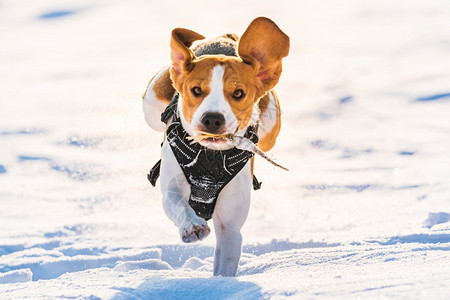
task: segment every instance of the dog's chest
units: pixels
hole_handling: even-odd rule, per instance
[[[242,169],[252,157],[253,153],[235,148],[223,151],[219,151],[208,149],[196,143],[192,145],[187,139],[188,135],[181,125],[179,118],[174,114],[174,118],[167,130],[167,140],[173,152],[175,157],[183,172],[191,188],[191,193],[189,203],[197,215],[207,220],[211,218],[214,211],[215,205],[220,192]],[[254,134],[252,130],[249,134]],[[257,139],[256,134],[253,138]]]

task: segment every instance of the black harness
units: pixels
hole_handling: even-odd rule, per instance
[[[249,160],[253,157],[253,153],[251,152],[234,148],[222,151],[208,149],[198,143],[192,143],[186,138],[189,136],[181,124],[180,119],[176,110],[176,106],[179,96],[177,92],[171,102],[161,116],[161,120],[167,123],[172,116],[172,121],[166,131],[166,140],[169,144],[191,188],[191,192],[189,203],[197,215],[208,221],[212,217],[217,199],[222,190],[242,169]],[[147,178],[154,187],[160,172],[161,159],[150,171]],[[257,130],[257,126],[249,126],[244,136],[256,144],[258,141]],[[262,187],[254,175],[253,180],[253,188],[256,190]]]

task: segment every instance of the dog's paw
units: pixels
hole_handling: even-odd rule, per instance
[[[194,242],[200,240],[201,240],[209,235],[210,231],[210,229],[205,220],[197,217],[194,219],[192,219],[188,221],[180,227],[180,234],[183,241],[187,243]]]

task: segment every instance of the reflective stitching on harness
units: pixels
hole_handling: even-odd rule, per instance
[[[173,140],[169,141],[169,142],[173,150],[173,147],[175,147],[177,150],[178,151],[185,157],[188,159],[190,159],[192,158],[188,155],[177,146],[176,143],[174,146],[173,144],[174,141]]]
[[[190,147],[181,139],[179,141],[188,149],[195,154],[197,152],[194,150]]]
[[[240,153],[238,154],[237,154],[231,157],[229,157],[229,160],[231,160],[241,155]]]
[[[232,175],[232,173],[228,171],[227,167],[226,166],[226,155],[224,155],[223,162],[223,167],[226,172],[231,175]]]
[[[201,149],[197,154],[197,156],[188,164],[184,166],[187,167],[191,167],[195,165],[195,163],[197,163],[199,155],[200,155],[201,151]]]
[[[233,166],[238,164],[246,159],[245,157],[233,163],[230,163],[230,166]]]

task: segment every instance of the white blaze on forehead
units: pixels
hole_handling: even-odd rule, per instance
[[[202,116],[206,113],[219,113],[223,115],[225,119],[225,129],[227,133],[234,133],[238,125],[236,117],[233,113],[231,108],[224,94],[224,89],[223,78],[225,70],[223,66],[217,65],[212,70],[212,74],[210,84],[210,92],[204,99],[200,105],[196,110],[193,115],[192,119],[191,124],[192,129],[196,130],[201,124],[201,120]]]

